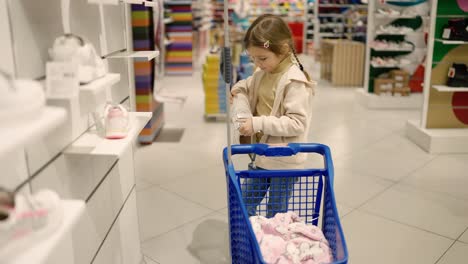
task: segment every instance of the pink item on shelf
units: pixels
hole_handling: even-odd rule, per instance
[[[128,132],[129,126],[129,115],[127,110],[121,105],[114,105],[110,104],[106,106],[105,113],[105,137],[108,139],[121,139],[126,137]]]
[[[45,239],[61,225],[63,217],[63,210],[61,200],[57,194],[50,190],[42,190],[33,195],[23,194],[9,194],[14,200],[13,204],[4,201],[0,202],[0,210],[2,213],[2,218],[0,221],[0,259],[8,262],[8,259],[13,258],[29,247],[31,247]],[[9,192],[1,190],[3,196]]]
[[[465,12],[468,12],[468,0],[457,0],[457,3],[460,8],[461,9]]]

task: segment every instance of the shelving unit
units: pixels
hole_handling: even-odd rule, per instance
[[[465,41],[442,39],[444,28],[450,19],[463,18],[468,18],[467,14],[468,10],[463,10],[456,0],[433,0],[431,10],[431,28],[429,36],[429,43],[426,61],[424,87],[424,102],[422,112],[421,120],[408,120],[406,128],[406,133],[407,137],[429,153],[468,153],[468,87],[451,87],[447,86],[449,70],[453,63],[468,64],[468,43]]]
[[[423,71],[422,64],[427,48],[424,38],[425,30],[428,26],[428,15],[422,6],[428,4],[418,0],[406,0],[402,6],[403,1],[369,1],[366,56],[364,90],[356,93],[361,103],[368,108],[383,109],[417,109],[421,107],[423,98],[421,84],[423,80]],[[374,85],[377,78],[389,79],[392,76],[382,77],[395,71],[393,70],[403,70],[408,75],[408,79],[398,84],[407,83],[406,89],[411,92],[409,96],[398,96],[396,99],[391,96],[385,96],[379,95],[374,92]],[[407,42],[412,44],[413,48],[392,50],[388,49],[379,49],[374,46],[377,41],[381,41],[384,43],[402,43]],[[391,58],[397,62],[390,65],[376,65],[370,62],[379,57],[383,60],[386,58]],[[386,31],[381,29],[391,26],[396,27],[404,25],[413,30],[404,32]],[[395,15],[382,14],[377,11],[385,9],[392,9]],[[404,58],[408,63],[403,64],[398,61]],[[414,8],[415,5],[420,5],[420,11]],[[407,10],[414,10],[410,12]]]
[[[80,137],[68,147],[65,149],[64,153],[70,155],[70,154],[89,155],[103,155],[121,157],[126,149],[135,141],[135,139],[140,132],[150,120],[152,116],[152,113],[142,112],[130,112],[130,117],[129,118],[131,126],[127,136],[125,138],[116,140],[103,138],[99,131],[97,131],[94,127]]]
[[[44,136],[51,132],[64,122],[66,117],[66,112],[64,109],[56,107],[46,107],[31,120],[19,121],[12,125],[2,127],[0,131],[0,158],[12,151],[16,149],[23,148],[27,144],[32,142],[35,138]]]
[[[170,15],[173,21],[173,22],[166,24],[166,32],[170,40],[170,44],[166,46],[166,56],[165,60],[166,64],[165,67],[167,75],[191,75],[193,72],[193,41],[194,41],[192,21],[194,17],[192,11],[192,1],[164,1],[165,8],[170,9]]]
[[[365,30],[367,23],[367,13],[368,5],[360,3],[351,3],[331,4],[321,0],[317,0],[316,6],[317,4],[318,6],[316,10],[317,22],[316,26],[319,28],[318,35],[318,40],[327,39],[345,39],[357,41],[365,41],[366,34]]]
[[[2,259],[2,263],[9,264],[21,264],[25,263],[48,264],[50,256],[56,253],[57,247],[66,240],[70,238],[70,232],[85,212],[85,202],[78,200],[62,200],[63,218],[58,228],[49,236],[40,240],[40,243],[34,243],[34,246],[23,251],[14,258],[6,259]]]
[[[139,49],[148,43],[137,43],[133,45],[131,24],[133,19],[129,1],[90,1],[69,1],[69,21],[55,1],[7,1],[7,8],[3,9],[8,19],[3,20],[10,35],[5,41],[10,42],[15,67],[7,69],[13,76],[23,79],[44,79],[48,48],[57,36],[64,33],[65,25],[69,25],[69,31],[82,37],[95,47],[97,53],[109,67],[111,73],[79,88],[81,92],[68,98],[47,98],[47,107],[33,119],[1,130],[0,154],[14,152],[1,157],[2,167],[9,175],[0,178],[0,184],[23,193],[35,193],[43,189],[54,190],[65,202],[65,219],[60,231],[41,239],[37,246],[26,248],[12,263],[119,263],[138,264],[142,259],[137,212],[133,153],[136,136],[151,118],[151,113],[131,114],[133,122],[129,136],[121,140],[111,141],[96,137],[93,119],[100,114],[106,101],[128,105],[135,110],[134,60],[143,63],[154,63],[157,59],[157,52],[152,51],[141,53]],[[155,1],[130,1],[141,6],[155,6]],[[136,23],[147,22],[149,17],[135,17]],[[79,206],[67,201],[83,200]],[[69,234],[62,238],[61,231],[65,231]],[[154,37],[154,32],[148,32]]]
[[[161,54],[158,50],[151,50],[149,51],[141,51],[127,52],[129,51],[119,52],[111,55],[107,58],[113,59],[114,58],[125,58],[138,59],[144,61],[148,61],[152,60],[156,58]]]

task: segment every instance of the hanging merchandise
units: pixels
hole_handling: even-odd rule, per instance
[[[72,34],[65,34],[55,39],[53,46],[49,51],[49,55],[54,62],[65,62],[77,65],[77,76],[80,83],[85,84],[103,76],[108,73],[107,66],[104,62],[98,55],[93,45],[85,41],[82,37]]]
[[[0,188],[0,257],[3,263],[7,263],[19,255],[26,249],[39,243],[52,234],[61,225],[63,217],[63,210],[61,200],[57,194],[50,190],[42,190],[32,195],[16,193]]]
[[[45,106],[46,98],[42,86],[37,81],[29,80],[14,80],[4,72],[0,71],[0,124],[7,125],[19,122],[27,122],[36,119],[41,113]]]
[[[457,19],[450,19],[444,27],[443,30],[442,39],[449,40],[464,41],[468,41],[468,18],[459,18]]]

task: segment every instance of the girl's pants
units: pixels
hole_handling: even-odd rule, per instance
[[[241,186],[241,190],[249,217],[256,215],[256,208],[264,198],[269,188],[269,195],[267,203],[267,210],[266,217],[269,218],[273,217],[277,213],[283,213],[287,211],[288,207],[288,203],[293,191],[293,187],[298,178],[296,177],[289,177],[281,178],[276,177],[274,178],[246,178]],[[255,168],[249,163],[249,170],[265,170],[258,167]],[[264,208],[260,208],[260,211],[265,210]]]

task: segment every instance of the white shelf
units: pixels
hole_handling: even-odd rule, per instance
[[[146,125],[153,115],[149,112],[130,112],[130,120],[131,128],[126,137],[122,139],[108,139],[101,137],[94,128],[85,133],[68,147],[64,152],[66,154],[99,155],[104,155],[120,157],[129,145],[133,143],[135,139],[140,132]]]
[[[90,95],[90,96],[94,96],[102,92],[107,88],[119,82],[120,80],[120,74],[110,73],[102,77],[91,82],[87,84],[83,85],[80,86],[80,91]]]
[[[69,234],[84,212],[85,206],[84,201],[76,200],[62,200],[63,214],[62,224],[53,233],[53,234],[36,242],[33,247],[22,251],[21,254],[17,254],[15,259],[2,259],[2,263],[9,264],[22,264],[26,263],[45,264],[49,262],[49,257]]]
[[[417,17],[421,15],[396,15],[396,16],[380,14],[381,13],[376,13],[375,16],[376,18],[383,19],[390,19],[407,18],[415,18]],[[430,19],[430,16],[421,16],[422,19]]]
[[[420,121],[412,120],[408,120],[406,126],[406,135],[409,139],[429,153],[468,153],[468,128],[440,128],[426,129],[420,127]]]
[[[365,8],[369,7],[367,5],[359,4],[323,4],[319,3],[319,8],[325,7],[326,8],[331,7],[329,8],[338,7],[350,7],[361,8]]]
[[[377,95],[373,93],[369,93],[362,88],[358,88],[360,89],[356,89],[356,96],[358,101],[364,106],[370,109],[419,109],[422,107],[423,99],[423,95],[420,93],[413,93],[408,96],[401,96],[381,95]]]
[[[113,54],[106,58],[112,59],[110,58],[132,58],[145,59],[148,61],[154,59],[160,55],[160,52],[156,50],[157,51],[140,51],[130,52],[126,51],[124,52],[120,52]]]
[[[64,109],[56,107],[44,107],[43,111],[29,120],[19,121],[11,125],[1,124],[2,129],[0,131],[0,156],[7,154],[11,151],[21,148],[27,144],[49,133],[65,121],[67,113]]]
[[[441,92],[468,92],[468,87],[452,87],[441,85],[433,85],[432,87],[438,91]]]
[[[117,5],[121,3],[134,4],[144,4],[144,2],[148,2],[149,1],[137,0],[88,0],[88,3],[92,4],[96,4],[113,5]]]
[[[173,18],[171,17],[167,18],[166,18],[163,20],[165,24],[168,24],[174,22]]]
[[[450,40],[434,39],[438,42],[441,42],[446,45],[463,45],[468,44],[468,42],[464,41]]]

